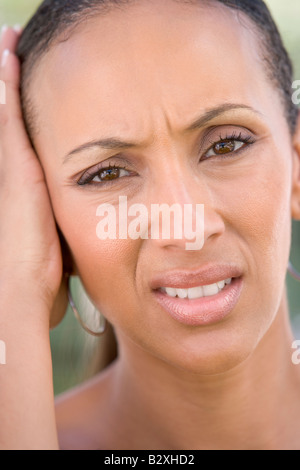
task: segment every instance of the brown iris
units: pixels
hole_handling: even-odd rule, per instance
[[[110,181],[116,179],[120,176],[120,169],[118,168],[108,168],[110,169],[106,169],[100,172],[100,179],[103,181]]]
[[[213,149],[215,153],[220,155],[230,153],[234,151],[235,149],[235,141],[231,140],[225,141],[227,140],[225,140],[214,145]]]

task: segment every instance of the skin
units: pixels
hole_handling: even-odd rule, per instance
[[[152,1],[111,12],[104,17],[98,16],[76,30],[69,40],[53,47],[35,71],[28,91],[38,115],[38,132],[32,137],[44,171],[55,218],[69,245],[74,262],[74,273],[79,274],[92,301],[115,327],[119,346],[118,360],[96,379],[59,399],[55,408],[61,448],[144,449],[276,449],[299,448],[299,405],[300,372],[291,362],[292,340],[284,280],[289,256],[292,218],[300,219],[300,130],[291,138],[278,92],[267,78],[256,38],[231,10],[166,2]],[[243,290],[238,303],[228,318],[212,326],[193,327],[177,322],[161,309],[155,301],[149,283],[155,274],[174,269],[192,269],[217,263],[235,264],[243,274]],[[102,202],[117,206],[119,195],[127,195],[129,204],[178,203],[205,203],[205,243],[201,251],[185,251],[186,240],[99,240],[96,236],[96,209]],[[84,171],[101,163],[125,166],[132,173],[106,186],[78,186],[77,181]],[[211,145],[232,132],[253,137],[255,144],[247,144],[230,158],[218,157],[203,159]],[[86,142],[111,136],[139,142],[138,146],[123,150],[88,149],[63,161],[68,153]],[[199,129],[185,131],[194,120],[208,110],[227,103],[241,104],[254,110],[241,108],[223,113]]]

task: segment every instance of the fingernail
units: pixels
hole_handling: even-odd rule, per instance
[[[5,33],[8,28],[8,27],[5,23],[1,28],[1,37],[2,37],[4,33]]]
[[[22,30],[22,28],[20,24],[15,24],[13,28],[15,32],[20,33]]]
[[[9,49],[5,49],[2,54],[1,63],[1,67],[5,67],[8,58],[10,53]]]

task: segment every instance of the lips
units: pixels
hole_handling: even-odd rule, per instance
[[[156,301],[163,309],[167,313],[174,319],[182,323],[195,326],[208,325],[219,322],[230,314],[236,305],[242,292],[243,284],[242,271],[238,267],[227,265],[211,265],[207,267],[192,271],[184,270],[178,271],[172,271],[156,275],[150,284]]]
[[[211,285],[222,281],[228,279],[241,277],[243,273],[241,269],[235,266],[227,265],[209,265],[209,266],[194,270],[174,270],[158,274],[153,277],[150,283],[151,290],[155,290],[164,287],[164,288],[171,287],[181,289],[187,289],[195,287]]]

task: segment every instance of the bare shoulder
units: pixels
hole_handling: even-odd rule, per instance
[[[58,396],[55,401],[56,419],[60,449],[65,450],[71,450],[75,449],[80,450],[90,450],[99,449],[99,444],[101,441],[101,434],[104,430],[105,414],[107,402],[113,371],[113,365],[109,368],[86,382]]]

